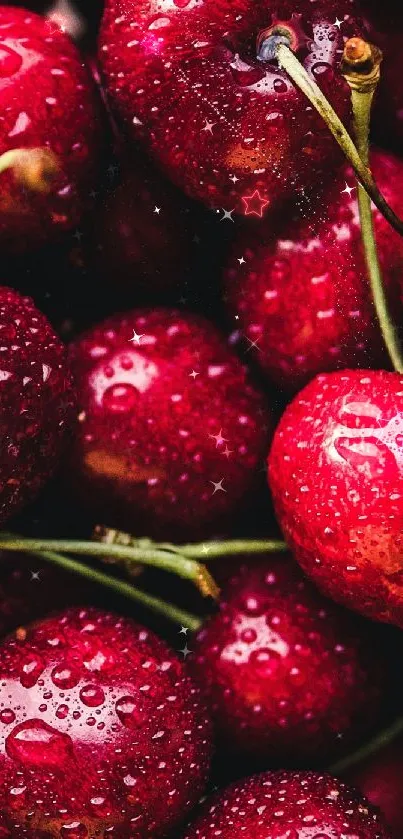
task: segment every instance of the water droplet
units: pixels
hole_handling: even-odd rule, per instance
[[[124,726],[132,729],[144,725],[144,714],[138,706],[138,704],[134,698],[126,695],[118,700],[115,707],[117,715]]]
[[[56,713],[56,715],[58,719],[64,719],[68,716],[69,710],[68,706],[64,704],[62,704],[57,708]]]
[[[273,85],[274,89],[277,93],[283,93],[287,92],[287,85],[286,83],[283,79],[277,78],[274,81]]]
[[[10,709],[5,709],[0,712],[0,722],[7,725],[12,723],[14,722],[16,717],[14,712]]]
[[[96,707],[103,704],[105,700],[105,696],[102,688],[96,685],[86,685],[81,689],[80,694],[80,699],[86,706],[91,707]]]
[[[87,829],[84,824],[77,822],[72,822],[69,824],[64,824],[61,829],[60,832],[62,839],[85,839],[88,835]]]
[[[22,57],[14,50],[2,44],[0,47],[0,78],[6,78],[11,76],[19,71],[22,65]]]
[[[68,665],[62,665],[54,668],[51,675],[52,680],[54,684],[58,687],[62,689],[70,689],[76,686],[79,680],[78,674],[73,671]]]
[[[37,682],[44,669],[44,665],[42,659],[38,656],[33,654],[27,658],[22,667],[22,672],[20,678],[21,684],[28,689],[34,686]]]
[[[5,746],[8,756],[12,759],[31,767],[62,768],[66,762],[73,756],[73,745],[70,737],[57,731],[42,720],[32,718],[16,726],[7,738]]]
[[[117,383],[106,389],[103,395],[103,406],[112,411],[118,413],[130,411],[138,402],[138,392],[134,386],[130,384],[119,384]]]

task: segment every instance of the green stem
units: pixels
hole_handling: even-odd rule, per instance
[[[110,576],[92,567],[52,551],[32,550],[32,554],[62,568],[110,589],[120,595],[146,607],[169,620],[186,627],[193,631],[197,631],[202,624],[202,620],[192,614],[143,591],[126,582]]]
[[[292,51],[284,44],[279,44],[276,49],[277,58],[280,66],[286,71],[293,81],[309,100],[323,119],[351,164],[359,181],[363,186],[375,205],[396,231],[403,236],[403,222],[389,206],[381,194],[368,167],[362,160],[352,139],[338,116],[316,83],[309,75]]]
[[[378,255],[370,197],[358,181],[358,200],[362,239],[373,301],[383,338],[394,370],[399,373],[403,373],[403,355],[400,347],[396,329],[389,311]],[[379,78],[379,70],[371,84],[366,74],[360,77],[356,70],[350,72],[345,56],[344,65],[347,69],[344,75],[350,87],[353,113],[354,127],[358,152],[365,166],[369,165],[369,143],[370,121],[372,102]]]
[[[184,557],[195,560],[201,559],[205,562],[210,560],[227,556],[238,556],[250,554],[282,553],[290,550],[284,540],[269,539],[255,540],[243,539],[220,541],[207,541],[197,544],[193,543],[178,545],[170,543],[155,543],[147,538],[137,538],[123,532],[98,525],[95,531],[97,537],[109,545],[118,544],[128,546],[146,551],[166,551]]]
[[[22,552],[47,551],[65,552],[85,556],[97,557],[99,559],[114,559],[119,562],[130,563],[139,563],[157,568],[177,575],[194,583],[204,596],[216,597],[218,593],[217,587],[210,574],[204,566],[199,563],[178,554],[173,554],[166,551],[139,548],[113,544],[105,544],[96,542],[56,539],[27,538],[14,535],[0,533],[0,549]]]
[[[393,742],[399,736],[403,734],[403,717],[400,717],[389,727],[378,734],[370,741],[355,752],[333,764],[328,771],[336,775],[341,774],[372,756]]]

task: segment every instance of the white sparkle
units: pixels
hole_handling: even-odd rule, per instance
[[[184,634],[185,636],[188,632],[188,628],[183,626],[182,626],[180,630],[179,629],[179,634]]]
[[[156,206],[155,205],[154,214],[155,214],[159,215],[161,211],[161,208]]]
[[[40,581],[40,572],[31,572],[31,581]]]
[[[210,481],[214,488],[213,495],[217,492],[219,491],[223,492],[227,492],[227,490],[223,487],[223,483],[224,479],[222,479],[218,482]]]
[[[184,645],[186,646],[182,649],[178,651],[181,652],[184,658],[185,660],[189,654],[190,655],[192,651],[188,648],[187,644]]]
[[[233,220],[232,216],[235,211],[235,207],[234,209],[230,211],[226,211],[224,208],[222,211],[224,214],[220,221],[229,220],[234,223],[234,218]]]
[[[209,122],[207,119],[205,122],[205,127],[201,130],[208,132],[212,134],[213,132],[212,130],[214,126],[216,123]]]
[[[239,257],[237,261],[239,262],[240,266],[241,265],[245,264],[246,260],[245,261],[244,257],[241,257],[240,259]]]
[[[221,428],[217,435],[209,434],[209,438],[214,439],[216,442],[216,448],[221,445],[225,442],[228,442],[228,440],[222,436],[222,430]]]
[[[192,370],[192,372],[188,375],[194,379],[199,375],[201,374],[195,371],[196,370]]]
[[[230,177],[230,180],[235,184],[237,183],[239,179],[238,179],[236,175],[234,175]]]
[[[133,337],[129,341],[135,343],[140,346],[141,338],[144,337],[144,334],[138,334],[134,329],[133,333]]]
[[[336,22],[335,20],[334,24],[339,30],[343,23],[343,21],[336,18]]]
[[[350,187],[346,182],[345,188],[346,189],[342,190],[342,194],[348,194],[348,195],[350,198],[353,191],[354,191],[355,187]]]
[[[250,340],[252,339],[247,338],[248,344],[249,342],[249,347],[247,348],[247,352],[248,352],[252,349],[256,349],[260,351],[260,347],[258,345],[258,340],[254,341]]]

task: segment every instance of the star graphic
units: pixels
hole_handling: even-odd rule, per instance
[[[196,244],[200,244],[200,238],[197,234],[193,236],[193,242]]]
[[[196,370],[192,370],[192,372],[188,375],[194,379],[199,375],[201,374],[195,371]]]
[[[213,133],[212,129],[216,123],[212,123],[207,120],[205,120],[205,126],[202,130],[206,132]]]
[[[40,581],[40,572],[31,572],[31,581]]]
[[[182,295],[179,299],[179,301],[178,302],[183,305],[186,304],[187,300],[187,298],[186,297]]]
[[[226,492],[228,491],[223,487],[223,480],[225,479],[222,479],[218,482],[210,481],[210,482],[214,487],[213,496],[217,491]]]
[[[229,220],[234,223],[234,218],[233,220],[232,216],[235,210],[235,207],[234,209],[230,211],[226,211],[224,208],[222,211],[224,214],[220,221]]]
[[[154,214],[155,214],[159,215],[161,211],[161,208],[156,206],[154,210]]]
[[[219,433],[216,435],[209,434],[209,438],[214,439],[216,442],[216,448],[225,442],[228,442],[228,440],[222,436],[222,429],[220,429]]]
[[[184,634],[185,636],[188,632],[188,628],[183,626],[182,626],[180,630],[179,629],[179,634]]]
[[[140,336],[134,329],[133,333],[133,337],[130,339],[130,342],[137,343],[135,344],[140,345],[141,338],[144,337],[144,334],[140,334]]]
[[[352,192],[354,191],[355,187],[350,187],[346,182],[345,188],[346,189],[342,190],[342,194],[348,194],[348,197],[351,197]]]
[[[235,320],[239,320],[239,315],[235,315],[234,318]]]
[[[202,553],[205,555],[207,555],[209,552],[210,548],[208,546],[204,545],[203,545],[202,549]]]
[[[78,242],[82,239],[83,235],[83,234],[80,230],[76,230],[73,236]]]
[[[239,180],[236,175],[234,175],[230,177],[230,179],[234,184],[235,185]]]
[[[340,29],[340,28],[343,23],[343,21],[342,21],[337,18],[336,17],[336,21],[334,23],[335,26]]]
[[[222,453],[224,453],[222,454],[228,458],[233,452],[233,450],[228,450],[230,449],[226,446]]]
[[[264,199],[260,194],[258,190],[255,190],[251,195],[241,197],[245,207],[245,216],[254,215],[258,217],[262,218],[265,209],[269,204],[270,202]]]
[[[118,168],[116,165],[112,164],[108,166],[108,173],[112,176],[116,174],[118,170]]]
[[[184,645],[186,646],[182,649],[178,651],[181,652],[185,660],[186,660],[187,656],[191,654],[192,651],[188,648],[187,644]]]
[[[242,258],[238,258],[237,260],[241,266],[242,265],[245,264],[246,260],[245,261],[244,257],[240,257]]]
[[[251,339],[247,338],[248,344],[249,342],[249,347],[247,348],[247,352],[248,352],[252,349],[258,349],[260,352],[260,348],[258,345],[258,340],[256,341],[252,341]]]
[[[94,190],[93,190],[89,193],[91,198],[94,199],[97,197],[98,193]]]

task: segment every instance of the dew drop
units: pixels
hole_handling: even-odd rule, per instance
[[[88,835],[87,829],[83,823],[77,822],[71,822],[71,823],[63,825],[60,831],[61,839],[85,839]]]
[[[104,407],[113,412],[117,413],[121,413],[129,411],[138,403],[138,392],[134,386],[129,384],[114,384],[105,390],[103,397],[103,403]]]
[[[36,655],[32,655],[23,663],[20,679],[22,686],[28,689],[34,686],[37,682],[44,669],[44,665],[42,659]]]
[[[62,768],[66,762],[73,756],[73,745],[70,737],[57,731],[42,720],[32,718],[16,726],[8,737],[5,744],[6,752],[10,758],[31,767]]]
[[[22,57],[14,50],[2,44],[0,47],[0,78],[6,78],[11,76],[19,71],[22,65]]]
[[[79,680],[79,677],[68,665],[56,666],[52,672],[51,677],[53,682],[58,688],[65,689],[70,689],[76,686]]]
[[[59,719],[64,719],[68,716],[69,710],[68,706],[64,704],[62,704],[57,708],[56,713],[56,717]]]
[[[144,715],[133,697],[125,696],[118,700],[115,707],[117,715],[124,726],[131,729],[144,725]]]
[[[89,707],[96,707],[103,704],[105,700],[105,695],[101,687],[94,685],[86,685],[81,689],[80,694],[80,698],[83,703],[84,704]]]
[[[16,717],[14,712],[10,709],[5,709],[0,712],[0,722],[7,725],[12,723],[15,721]]]

